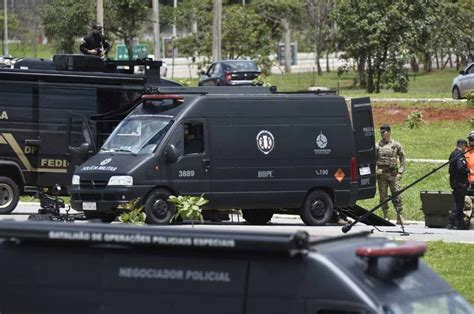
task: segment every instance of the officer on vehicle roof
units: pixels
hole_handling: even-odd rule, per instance
[[[474,196],[474,131],[471,131],[468,135],[468,145],[469,143],[468,149],[464,155],[466,159],[468,168],[470,172],[468,176],[468,179],[470,183],[470,187],[468,188],[468,192],[467,192],[469,196]]]
[[[469,171],[464,153],[468,142],[464,139],[458,139],[456,149],[449,155],[449,165],[450,183],[454,200],[453,208],[450,212],[447,228],[450,229],[464,229],[463,220],[464,199],[469,185],[468,177]]]
[[[110,46],[108,42],[106,42],[102,34],[102,26],[97,23],[92,25],[91,33],[90,31],[82,40],[80,46],[80,50],[83,54],[87,55],[91,55],[102,56],[106,55],[110,49]]]
[[[380,202],[384,201],[388,198],[387,193],[387,188],[390,187],[390,191],[392,196],[400,190],[399,182],[405,169],[406,163],[404,151],[400,143],[391,139],[391,129],[389,125],[383,124],[380,128],[382,138],[379,143],[376,144],[376,149],[377,183],[379,188]],[[392,201],[397,213],[397,224],[403,224],[403,219],[402,214],[403,206],[401,197],[398,194]],[[388,219],[388,205],[386,202],[382,207],[384,219]],[[397,166],[397,158],[399,162]]]

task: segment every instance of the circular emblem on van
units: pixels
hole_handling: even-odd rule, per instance
[[[268,154],[273,150],[275,143],[274,137],[272,133],[266,130],[263,130],[258,133],[256,138],[257,144],[258,149],[264,154]]]
[[[317,144],[320,149],[321,147],[321,149],[326,147],[328,142],[327,138],[321,131],[319,135],[317,136],[316,140],[316,144]]]
[[[108,158],[106,159],[101,162],[100,163],[101,167],[102,166],[106,165],[111,162],[112,158]]]

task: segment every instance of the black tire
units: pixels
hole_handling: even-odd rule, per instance
[[[154,225],[161,224],[169,224],[172,218],[176,214],[176,209],[175,205],[167,201],[168,197],[171,195],[168,191],[161,189],[154,190],[148,195],[144,204],[144,208],[146,215],[146,223]]]
[[[452,95],[453,99],[461,99],[461,94],[459,88],[456,86],[455,86],[452,91]]]
[[[12,212],[16,207],[18,203],[20,194],[18,185],[14,181],[8,177],[0,177],[0,214],[8,214]]]
[[[327,223],[332,217],[334,208],[332,199],[326,192],[319,190],[315,190],[308,195],[306,199],[303,207],[300,212],[300,216],[303,221],[306,225],[314,226],[323,225]]]
[[[273,210],[269,209],[243,209],[242,212],[243,213],[243,217],[249,224],[256,225],[264,225],[268,223],[272,218],[273,214]]]
[[[84,211],[84,216],[85,216],[87,220],[99,220],[102,222],[106,223],[110,223],[114,221],[116,219],[117,215],[113,213],[103,213],[92,211]]]

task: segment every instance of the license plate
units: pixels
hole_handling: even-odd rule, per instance
[[[359,171],[360,175],[370,175],[371,173],[370,167],[362,167],[358,169],[360,170]]]
[[[94,202],[83,202],[82,206],[83,210],[94,210],[98,209],[96,207],[96,203]]]

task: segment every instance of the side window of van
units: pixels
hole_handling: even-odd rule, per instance
[[[184,123],[184,155],[191,154],[198,154],[204,152],[204,131],[203,124],[194,122],[192,123]]]

